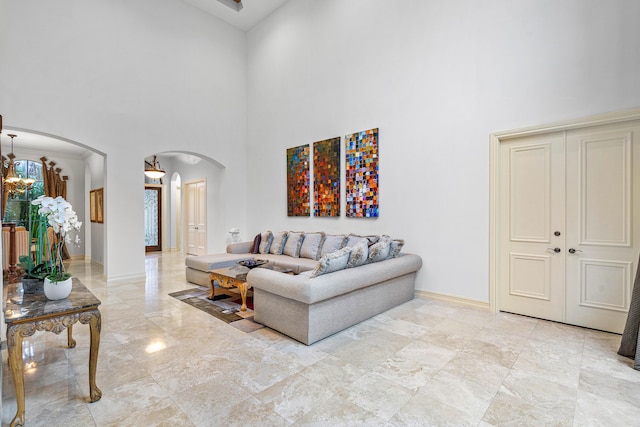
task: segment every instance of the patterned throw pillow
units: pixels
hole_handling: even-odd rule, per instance
[[[261,241],[259,247],[259,253],[264,254],[268,254],[273,239],[273,235],[271,231],[267,231],[261,234]]]
[[[281,255],[285,246],[288,235],[288,231],[282,231],[274,234],[273,240],[269,249],[269,253],[276,255]]]
[[[392,239],[390,243],[390,249],[389,258],[394,258],[398,256],[401,250],[405,243],[403,239]]]
[[[369,253],[368,262],[378,262],[387,259],[389,256],[390,248],[390,244],[391,240],[389,236],[381,236],[380,240],[369,248]]]
[[[320,256],[324,256],[326,254],[335,252],[340,249],[344,248],[347,238],[345,235],[326,235],[322,244]]]
[[[283,250],[283,254],[296,258],[300,257],[300,251],[304,237],[304,233],[300,232],[289,232],[286,243]]]
[[[368,259],[368,240],[365,238],[361,238],[358,242],[351,247],[351,252],[348,263],[348,268],[360,266],[366,263]]]
[[[348,262],[351,251],[351,248],[345,247],[335,252],[324,255],[319,261],[318,265],[316,267],[312,272],[310,276],[312,278],[325,274],[344,269],[347,267]]]
[[[321,242],[325,235],[323,232],[319,232],[315,233],[305,233],[304,239],[300,251],[300,257],[315,260],[317,260],[319,256],[319,250]]]
[[[254,254],[258,254],[261,240],[261,235],[260,233],[256,235],[253,241],[253,243],[250,250],[250,253]]]

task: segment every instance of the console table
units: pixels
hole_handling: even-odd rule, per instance
[[[59,334],[66,328],[67,332],[67,343],[69,348],[74,348],[76,343],[72,336],[72,330],[73,324],[79,321],[83,324],[89,324],[90,334],[89,374],[90,402],[100,401],[102,394],[95,382],[101,327],[101,315],[98,307],[101,303],[78,279],[74,278],[71,294],[66,299],[55,301],[49,301],[43,293],[37,294],[24,294],[19,291],[20,283],[8,284],[5,314],[5,322],[7,326],[7,342],[9,365],[14,383],[17,406],[17,412],[10,426],[24,425],[25,419],[25,405],[24,372],[22,353],[22,346],[23,338],[31,336],[37,331],[47,331]]]

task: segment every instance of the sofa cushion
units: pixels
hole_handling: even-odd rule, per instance
[[[215,254],[199,256],[187,256],[185,259],[185,265],[196,270],[205,271],[205,272],[214,269],[223,268],[233,266],[237,264],[237,261],[248,258],[246,253],[244,254],[222,253],[220,254]]]
[[[348,263],[348,267],[351,268],[363,265],[367,262],[369,249],[368,243],[368,239],[362,237],[358,242],[351,247],[351,252]]]
[[[381,236],[380,240],[369,248],[369,253],[368,262],[378,262],[386,259],[389,257],[390,247],[390,242],[391,240],[389,236]]]
[[[351,248],[345,247],[335,252],[329,253],[322,256],[319,261],[318,264],[312,272],[310,276],[312,278],[325,274],[341,270],[346,268],[348,263],[349,257],[351,252]]]
[[[259,253],[259,249],[261,240],[261,235],[260,233],[256,235],[253,241],[253,243],[250,250],[250,253],[255,254]]]
[[[392,239],[390,243],[390,249],[389,258],[394,258],[398,256],[401,251],[401,250],[405,243],[403,239]]]
[[[325,235],[325,233],[321,232],[317,232],[315,233],[305,233],[300,252],[300,257],[305,258],[316,260],[319,258],[320,246]]]
[[[335,252],[344,247],[347,240],[347,237],[344,235],[326,235],[323,241],[320,253],[320,256],[323,256],[327,254]]]
[[[283,251],[283,254],[296,258],[300,257],[300,250],[304,237],[304,233],[300,232],[289,232]]]
[[[269,253],[276,255],[281,255],[285,246],[288,235],[288,231],[281,231],[274,234],[273,239],[269,251]]]
[[[269,252],[270,248],[273,238],[273,233],[269,230],[261,234],[261,240],[259,248],[259,253],[264,254],[270,253]]]

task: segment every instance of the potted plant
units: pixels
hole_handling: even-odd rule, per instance
[[[29,221],[30,240],[33,257],[28,255],[23,255],[19,257],[19,262],[18,266],[24,270],[24,274],[22,278],[23,291],[26,293],[41,293],[43,290],[44,277],[50,272],[46,261],[48,258],[48,248],[49,244],[48,240],[47,227],[48,226],[46,218],[38,213],[38,206],[30,206]]]
[[[19,256],[19,262],[18,266],[24,270],[24,275],[22,278],[22,284],[24,293],[32,294],[42,292],[45,277],[48,273],[48,269],[46,263],[35,264],[31,256],[25,255]]]
[[[65,272],[62,256],[63,245],[65,241],[72,242],[68,233],[72,230],[80,231],[82,223],[78,221],[78,218],[70,203],[60,196],[54,198],[46,196],[41,196],[31,202],[33,205],[38,206],[38,214],[42,216],[47,220],[46,224],[52,228],[53,236],[48,242],[47,249],[48,249],[47,272],[44,281],[44,289],[46,297],[53,300],[66,298],[71,291],[72,286],[71,275],[70,273]],[[76,235],[74,244],[79,242],[79,236]]]

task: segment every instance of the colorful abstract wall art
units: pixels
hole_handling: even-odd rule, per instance
[[[313,145],[314,152],[313,156],[314,182],[314,215],[318,217],[340,217],[340,211],[340,137],[330,139],[316,142]]]
[[[378,128],[377,128],[345,136],[346,176],[346,217],[379,217],[378,193],[379,189],[378,170]]]
[[[287,149],[287,206],[288,216],[310,216],[310,176],[309,169],[310,145],[304,145]]]

